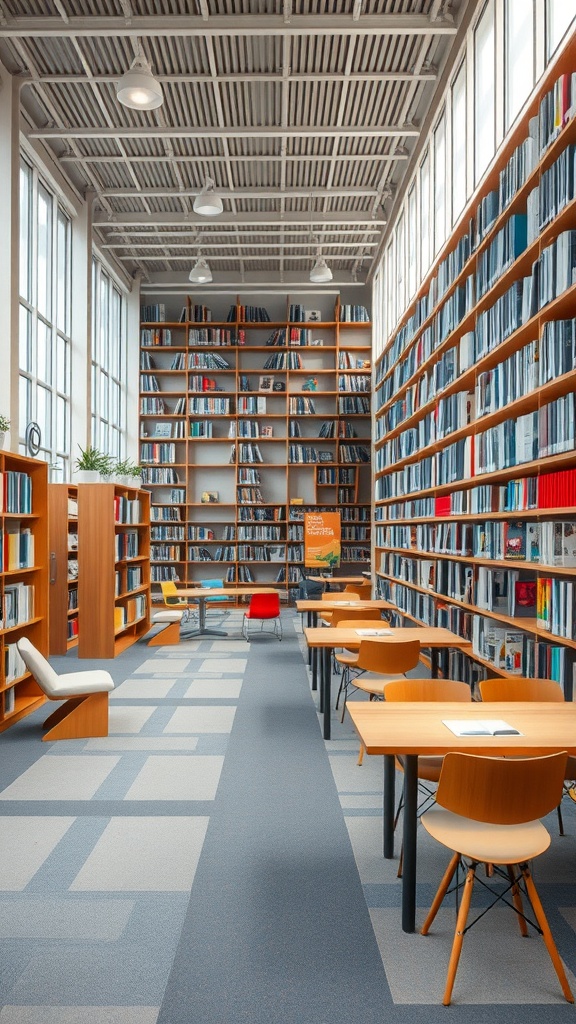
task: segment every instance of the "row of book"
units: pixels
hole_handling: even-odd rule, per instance
[[[34,618],[34,599],[35,589],[33,584],[26,584],[19,582],[17,583],[5,584],[0,606],[0,628],[9,629],[30,621]]]
[[[189,329],[188,342],[189,346],[228,347],[233,347],[237,345],[238,341],[238,337],[235,331],[227,328],[214,327],[210,328]]]
[[[376,526],[376,546],[380,548],[413,550],[496,560],[508,560],[512,562],[524,562],[556,567],[576,567],[576,520],[527,521],[521,520],[489,520],[473,524],[461,521],[424,523],[401,526]]]
[[[341,375],[338,378],[338,391],[354,393],[363,392],[370,392],[371,388],[371,380],[370,376],[362,374]]]
[[[126,524],[133,524],[142,522],[142,505],[140,499],[130,499],[123,495],[114,495],[113,502],[115,523]]]
[[[181,521],[181,512],[180,508],[169,505],[152,505],[150,517],[152,522],[166,521],[177,522]]]
[[[114,627],[116,632],[120,631],[128,625],[133,624],[146,616],[147,602],[146,595],[142,594],[126,599],[123,604],[116,604],[114,610]]]
[[[176,344],[176,337],[173,338],[172,330],[168,328],[142,328],[140,335],[140,342],[142,347],[170,347]]]
[[[140,306],[140,320],[145,322],[158,323],[166,320],[166,309],[164,303],[154,303],[152,304],[145,304]]]
[[[237,482],[240,484],[260,484],[261,482],[260,472],[252,468],[240,467],[237,474]]]
[[[166,467],[144,467],[142,471],[142,478],[143,484],[176,484],[179,482],[176,470]]]
[[[231,398],[201,397],[191,397],[189,400],[189,413],[193,415],[230,415],[231,411]]]
[[[23,659],[18,650],[17,643],[6,644],[4,648],[4,680],[7,685],[20,678],[26,674],[27,669]]]
[[[185,539],[185,527],[183,523],[182,525],[174,525],[152,526],[150,533],[152,541],[176,541]]]
[[[128,530],[117,533],[114,538],[115,544],[115,561],[125,560],[135,558],[139,556],[139,535],[137,531]]]
[[[5,471],[0,474],[0,513],[17,514],[30,514],[32,510],[32,478],[28,473],[13,471]]]
[[[131,592],[139,588],[143,585],[143,579],[142,568],[138,566],[128,566],[126,569],[126,592]]]
[[[527,241],[529,245],[536,240],[546,225],[552,221],[575,197],[576,170],[576,149],[575,145],[569,145],[562,152],[556,161],[542,175],[539,183],[530,193],[527,199]]]
[[[23,528],[17,523],[7,523],[4,529],[0,528],[0,566],[4,572],[34,567],[35,561],[34,556],[35,546],[34,542],[35,538],[30,528]]]
[[[182,553],[182,547],[178,544],[174,544],[163,543],[159,544],[151,544],[150,551],[150,555],[151,561],[181,561]]]
[[[154,464],[176,463],[176,446],[172,443],[143,442],[140,447],[140,459],[141,463]]]
[[[362,305],[341,304],[340,309],[340,322],[359,323],[366,323],[370,322],[370,316],[366,307]]]
[[[302,369],[303,365],[302,360],[299,354],[294,352],[286,352],[282,353],[277,353],[270,356],[265,360],[263,368],[280,370],[285,369]]]

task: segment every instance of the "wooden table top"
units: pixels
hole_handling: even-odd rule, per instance
[[[443,755],[451,751],[498,756],[514,753],[520,755],[537,756],[565,749],[570,754],[576,754],[576,703],[542,702],[448,702],[444,703],[364,702],[347,702],[347,711],[368,754]],[[442,721],[446,719],[458,720],[501,719],[518,730],[523,735],[475,736],[456,736]]]
[[[313,647],[345,647],[349,649],[359,646],[362,639],[372,639],[384,642],[395,639],[418,640],[422,648],[455,648],[463,650],[468,650],[472,648],[471,641],[466,640],[444,627],[400,627],[392,628],[371,624],[378,629],[386,629],[386,634],[375,637],[365,637],[359,636],[356,628],[324,627],[304,627],[304,634],[308,644]]]
[[[196,587],[190,588],[182,587],[178,587],[178,596],[193,598],[232,596],[237,596],[242,595],[251,596],[255,594],[272,594],[277,593],[276,589],[271,587],[255,586],[248,584],[244,587],[226,586],[222,588],[206,588]]]
[[[375,608],[382,609],[396,609],[396,605],[388,601],[381,599],[369,599],[347,600],[335,594],[333,599],[302,599],[296,601],[296,608],[298,612],[315,611],[326,611],[336,609],[347,608],[359,610],[363,610]]]
[[[326,582],[340,583],[345,584],[367,584],[367,578],[362,575],[336,576],[325,575],[327,576],[315,577],[309,577],[310,579],[314,579],[318,578]]]

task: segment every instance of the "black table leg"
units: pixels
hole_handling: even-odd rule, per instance
[[[323,700],[323,735],[325,740],[330,739],[331,735],[331,668],[332,652],[331,648],[327,647],[322,649],[322,678]]]
[[[431,667],[431,674],[432,678],[438,678],[439,672],[439,654],[438,649],[432,647],[431,652],[431,659],[430,663]]]
[[[317,690],[318,686],[318,648],[312,646],[311,650],[312,662],[311,661],[312,675],[312,682],[311,687],[313,691]]]
[[[406,755],[404,766],[403,859],[402,894],[402,929],[406,932],[414,932],[415,928],[416,885],[417,807],[418,755]]]
[[[308,610],[306,619],[307,627],[310,629],[312,620],[312,613]],[[308,650],[308,663],[310,667],[312,664],[312,649],[309,645]]]
[[[393,755],[384,755],[384,789],[383,812],[383,846],[384,858],[391,859],[394,855],[394,827],[395,805],[395,759]]]

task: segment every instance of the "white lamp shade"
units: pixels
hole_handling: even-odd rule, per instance
[[[330,269],[322,256],[318,256],[314,265],[310,272],[310,281],[314,283],[327,283],[331,281],[333,277],[332,271]]]
[[[196,213],[205,216],[215,216],[223,212],[223,203],[221,197],[214,191],[214,183],[209,179],[201,193],[194,199],[193,208]]]
[[[120,103],[129,108],[145,110],[157,108],[163,103],[163,94],[161,84],[154,78],[149,64],[143,56],[138,56],[134,60],[129,70],[120,80],[117,87],[117,98]]]
[[[206,259],[200,257],[190,272],[189,277],[189,281],[200,284],[212,282],[212,273]]]

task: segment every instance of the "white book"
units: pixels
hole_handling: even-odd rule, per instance
[[[377,636],[393,636],[393,631],[389,629],[366,628],[364,629],[356,629],[355,631],[358,636],[364,636],[368,637]]]
[[[467,720],[442,720],[454,735],[463,737],[467,736],[484,735],[490,735],[494,736],[503,735],[522,735],[518,730],[503,720],[479,720],[469,719]]]

